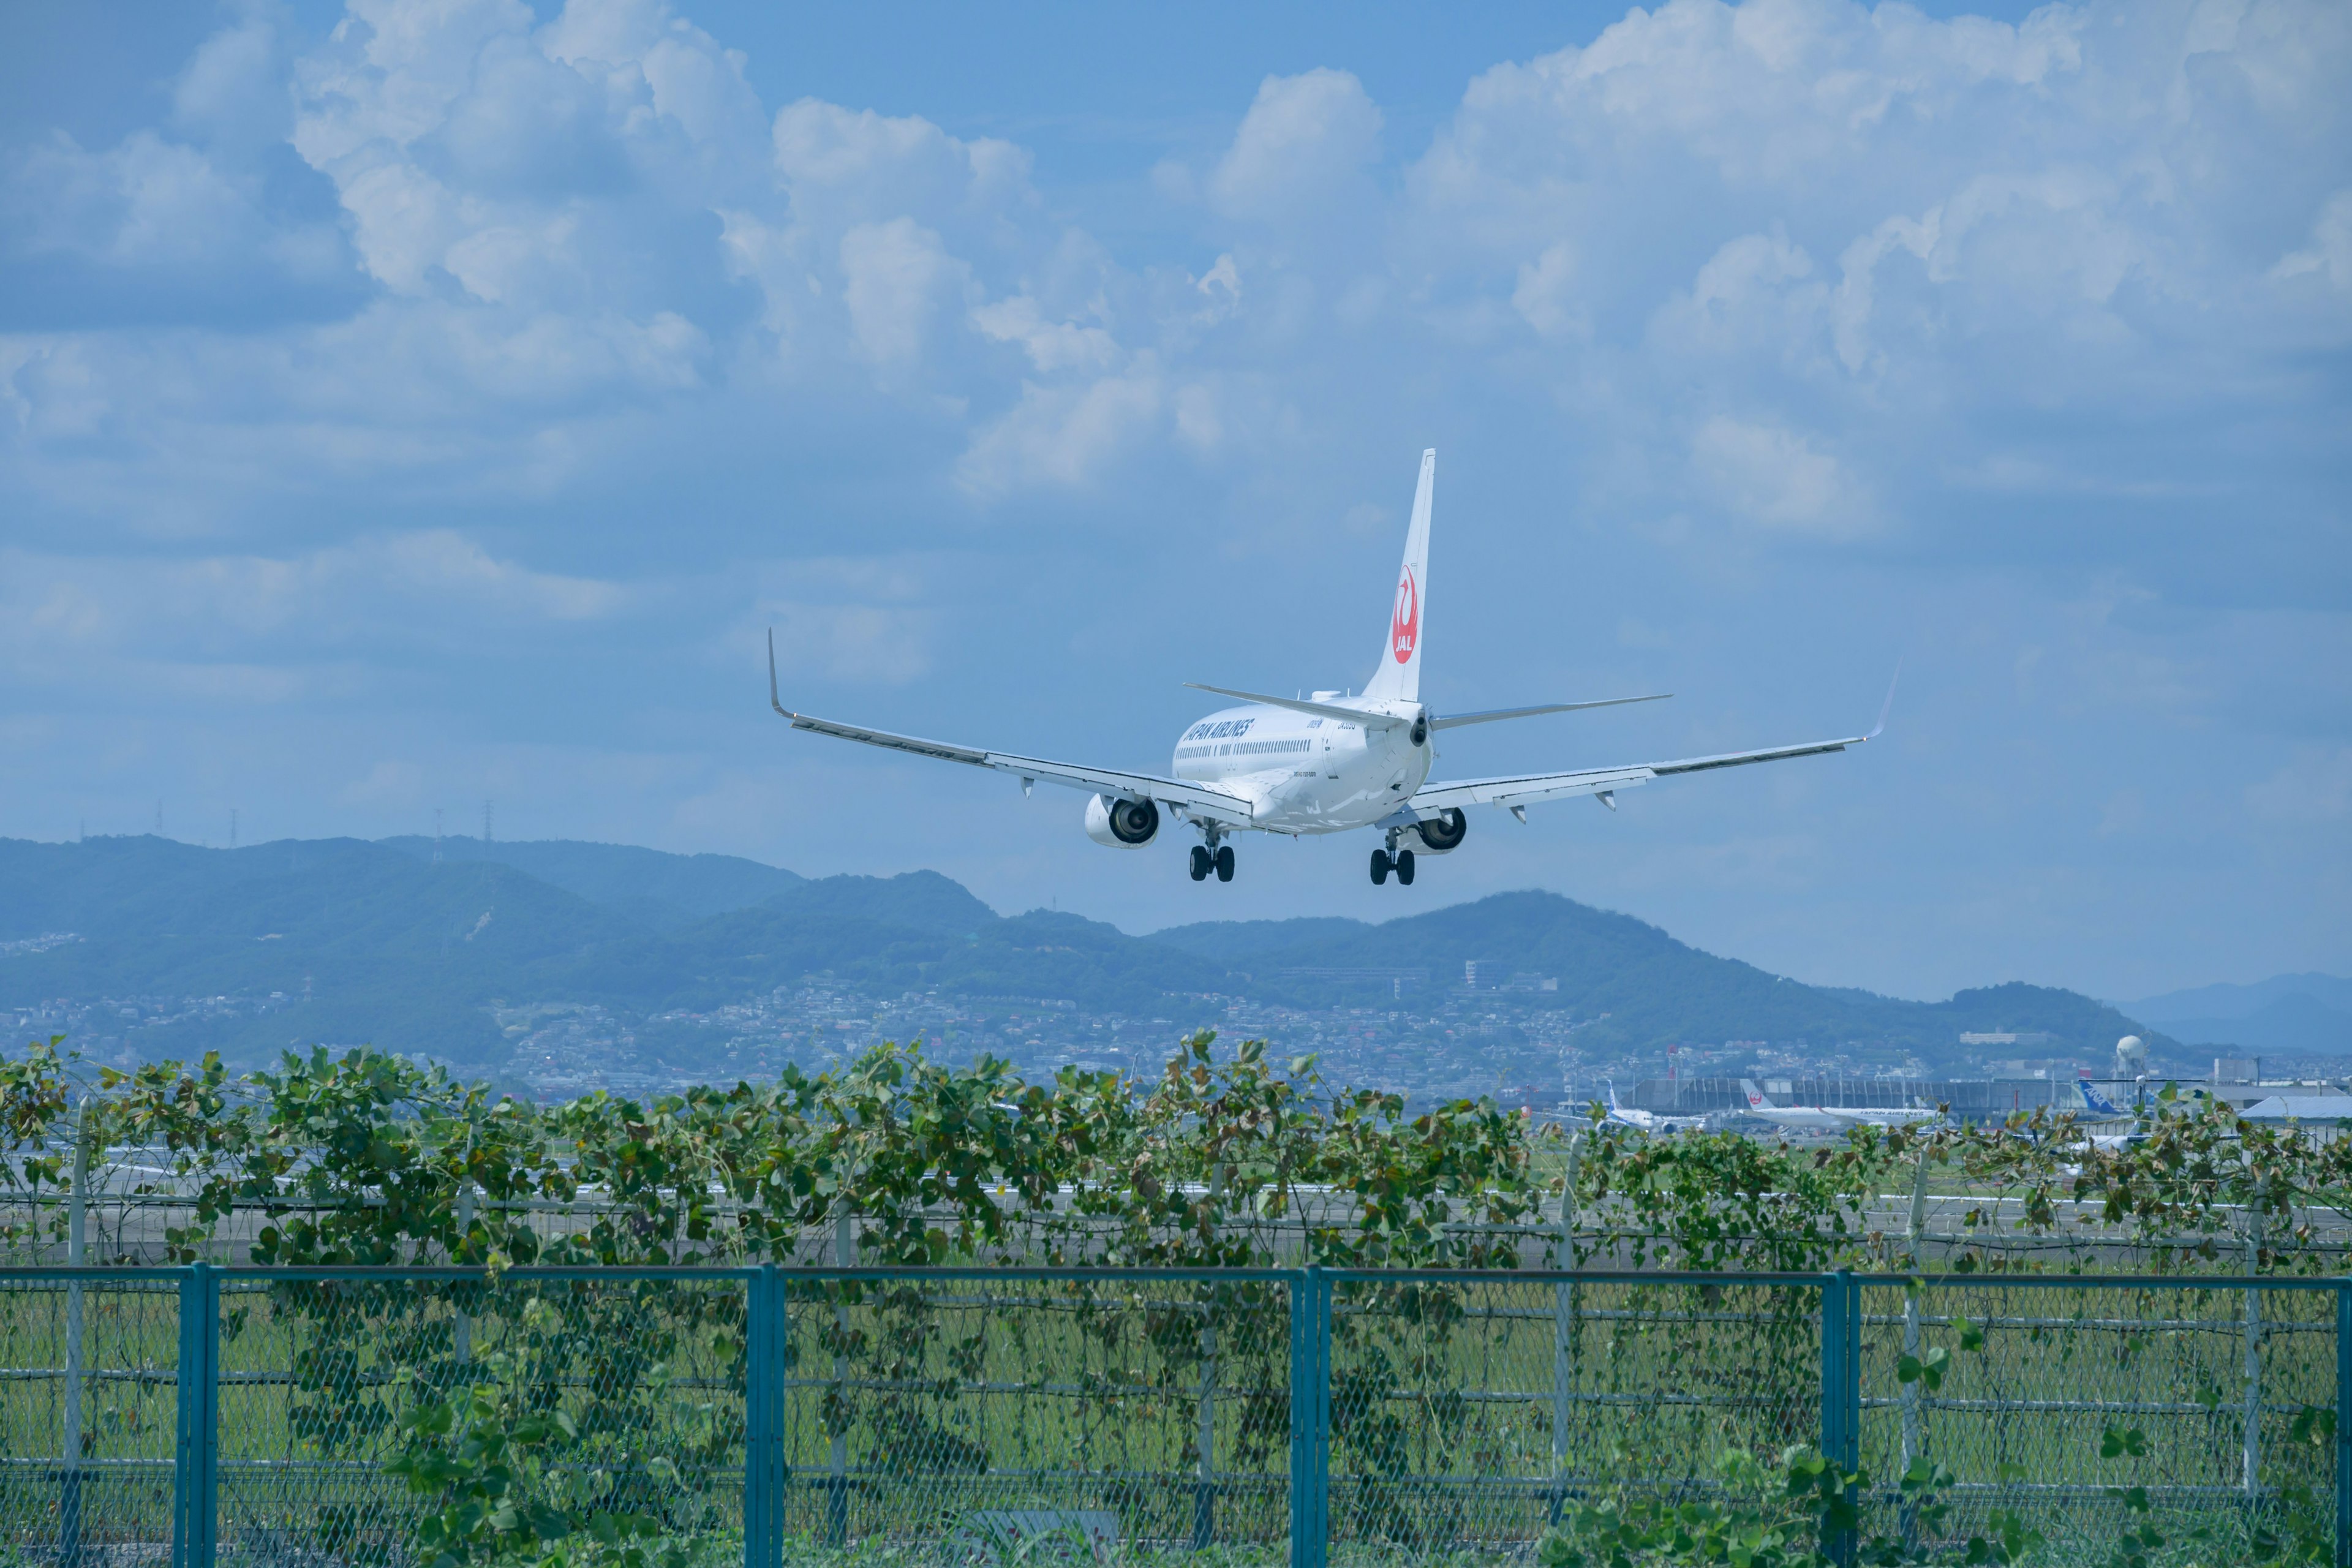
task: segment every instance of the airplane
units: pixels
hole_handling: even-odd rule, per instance
[[[1297,837],[1370,828],[1385,836],[1370,858],[1372,882],[1413,883],[1417,856],[1450,854],[1465,840],[1470,805],[1500,805],[1524,825],[1528,805],[1588,795],[1614,811],[1616,792],[1665,777],[1844,751],[1878,736],[1886,721],[1865,735],[1658,763],[1429,783],[1437,733],[1456,727],[1661,700],[1666,693],[1465,712],[1439,712],[1419,699],[1427,603],[1428,550],[1436,453],[1423,452],[1399,580],[1375,674],[1360,692],[1323,689],[1296,700],[1189,681],[1185,684],[1242,703],[1210,714],[1181,732],[1166,774],[1076,764],[900,734],[824,719],[785,708],[777,684],[773,629],[769,634],[772,708],[798,730],[1015,775],[1026,795],[1039,779],[1085,791],[1084,831],[1099,845],[1133,850],[1152,843],[1171,818],[1201,836],[1189,856],[1192,879],[1231,882],[1236,866],[1232,837],[1245,830]]]
[[[2078,1080],[2078,1087],[2089,1116],[2097,1121],[2112,1121],[2136,1117],[2132,1110],[2118,1106],[2109,1100],[2088,1080]],[[2136,1129],[2132,1131],[2113,1133],[2084,1133],[2085,1140],[2096,1149],[2111,1151],[2122,1149],[2144,1142],[2146,1136]]]
[[[2094,1117],[2103,1120],[2116,1120],[2133,1117],[2135,1113],[2112,1102],[2089,1079],[2078,1079],[2078,1087],[2087,1111]]]
[[[1607,1084],[1608,1110],[1602,1124],[1624,1126],[1653,1133],[1669,1133],[1689,1127],[1704,1125],[1705,1117],[1676,1117],[1637,1110],[1628,1111],[1620,1106],[1613,1087],[1613,1080]]]
[[[1906,1126],[1937,1119],[1942,1112],[1930,1108],[1860,1108],[1781,1107],[1773,1103],[1751,1079],[1742,1079],[1741,1087],[1747,1104],[1747,1113],[1796,1131],[1836,1131],[1861,1125],[1885,1127]]]

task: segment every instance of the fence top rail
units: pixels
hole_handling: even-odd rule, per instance
[[[494,1270],[481,1266],[278,1266],[203,1265],[213,1277],[223,1280],[369,1280],[373,1281],[616,1280],[743,1282],[767,1278],[784,1282],[898,1279],[979,1279],[1192,1280],[1215,1283],[1287,1282],[1305,1278],[1306,1270],[1291,1268],[1185,1268],[1016,1266],[688,1267],[625,1265],[515,1266]],[[195,1266],[58,1266],[0,1267],[0,1284],[107,1279],[174,1281],[188,1278]]]
[[[785,1282],[869,1279],[1171,1281],[1217,1283],[1297,1282],[1313,1276],[1336,1283],[1410,1283],[1820,1288],[1832,1281],[1879,1288],[1940,1289],[1968,1287],[2105,1289],[2241,1289],[2333,1292],[2352,1288],[2352,1276],[2042,1274],[1996,1272],[1856,1272],[1474,1269],[1255,1268],[963,1265],[692,1267],[636,1265],[518,1266],[493,1270],[481,1266],[266,1266],[199,1264],[182,1266],[0,1266],[0,1286],[50,1282],[177,1283],[201,1268],[223,1281],[257,1280],[470,1281],[474,1280],[743,1282],[764,1278]]]
[[[1617,1269],[1548,1270],[1320,1269],[1333,1282],[1394,1282],[1517,1283],[1536,1285],[1586,1284],[1725,1286],[1781,1285],[1817,1288],[1834,1279],[1860,1286],[1939,1289],[1966,1286],[2018,1286],[2040,1289],[2083,1287],[2104,1289],[2262,1289],[2334,1291],[2352,1285],[2352,1277],[2143,1274],[2036,1274],[1997,1272],[1724,1271],[1720,1272]]]

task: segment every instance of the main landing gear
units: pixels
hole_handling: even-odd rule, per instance
[[[1412,886],[1415,874],[1415,856],[1410,849],[1396,850],[1392,855],[1389,850],[1375,848],[1370,856],[1370,877],[1374,885],[1384,885],[1392,869],[1400,885]]]
[[[1190,874],[1194,881],[1204,880],[1213,870],[1220,882],[1230,882],[1234,877],[1235,863],[1235,853],[1230,845],[1220,845],[1213,850],[1205,845],[1193,847],[1191,853]]]

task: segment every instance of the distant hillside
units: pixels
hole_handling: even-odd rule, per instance
[[[1375,930],[1371,923],[1341,917],[1304,917],[1280,921],[1211,921],[1168,928],[1150,933],[1149,939],[1234,966],[1249,966],[1270,963],[1273,956],[1318,942],[1337,941]]]
[[[935,988],[947,996],[1059,999],[1095,1013],[1195,1016],[1204,994],[1313,1007],[1394,1003],[1393,974],[1419,971],[1429,994],[1457,987],[1470,959],[1555,985],[1496,993],[1491,1006],[1507,1018],[1535,1009],[1566,1011],[1598,1051],[1750,1038],[1949,1060],[1962,1031],[2044,1032],[2074,1054],[2099,1058],[2123,1032],[2150,1033],[2110,1006],[2068,992],[2010,984],[1926,1004],[1804,985],[1690,947],[1647,923],[1540,891],[1505,894],[1376,925],[1339,919],[1198,923],[1140,938],[1074,915],[1037,911],[1004,919],[953,880],[931,872],[808,880],[754,862],[599,845],[446,840],[436,865],[428,840],[286,842],[217,851],[150,837],[56,845],[0,840],[0,942],[70,931],[81,939],[43,951],[0,952],[0,1005],[29,1009],[47,997],[282,996],[257,1016],[233,1008],[136,1031],[148,1055],[215,1048],[247,1060],[299,1041],[369,1042],[496,1067],[504,1047],[490,1004],[593,1004],[623,1016],[712,1009],[828,973],[840,984],[877,996]]]
[[[1459,984],[1466,960],[1491,960],[1498,970],[1557,981],[1558,992],[1539,994],[1543,1004],[1596,1019],[1591,1037],[1597,1047],[1753,1038],[1828,1045],[1874,1040],[1935,1060],[1955,1054],[1960,1032],[2042,1032],[2079,1052],[2101,1057],[2137,1025],[2110,1006],[2074,993],[2015,984],[1961,993],[1945,1003],[1925,1004],[1801,984],[1740,962],[1705,953],[1633,917],[1593,909],[1549,892],[1507,893],[1378,925],[1333,920],[1208,923],[1159,934],[1203,952],[1245,955],[1253,992],[1307,1005],[1373,1000],[1391,993],[1384,980],[1347,981],[1285,973],[1310,969],[1425,970],[1433,985]]]
[[[147,1042],[154,1051],[217,1048],[234,1054],[266,1052],[299,1039],[385,1043],[467,1058],[495,1049],[499,1034],[482,1007],[535,968],[624,939],[637,929],[625,919],[507,866],[484,862],[430,865],[399,850],[357,840],[281,842],[225,851],[143,836],[54,845],[0,839],[0,941],[70,931],[82,939],[45,952],[0,956],[0,1005],[26,1006],[53,996],[135,997],[284,993],[308,1007],[157,1032]]]
[[[566,840],[503,842],[467,837],[434,838],[415,836],[382,839],[382,844],[429,861],[437,849],[444,861],[488,861],[512,867],[552,886],[652,926],[669,927],[760,903],[800,887],[806,880],[793,872],[740,858],[711,854],[678,855],[635,847]]]
[[[2119,1005],[2188,1044],[2290,1055],[2352,1054],[2352,981],[2321,973],[2279,975],[2250,984],[2214,984]]]

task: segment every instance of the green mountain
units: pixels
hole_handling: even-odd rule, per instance
[[[0,955],[0,1005],[27,1008],[46,999],[283,995],[287,1005],[256,1015],[227,1012],[163,1027],[142,1040],[153,1055],[214,1047],[244,1058],[304,1040],[375,1041],[467,1058],[495,1050],[499,1036],[484,1007],[537,969],[631,937],[640,928],[600,906],[507,866],[489,862],[428,864],[401,851],[358,840],[282,842],[222,851],[142,836],[55,845],[0,839],[0,942],[71,931],[81,939],[37,952]]]
[[[1557,984],[1557,992],[1504,993],[1499,1005],[1560,1007],[1580,1019],[1599,1019],[1586,1037],[1594,1049],[1747,1038],[1829,1046],[1875,1041],[1895,1056],[1917,1053],[1932,1062],[1953,1054],[1962,1031],[2049,1034],[2053,1046],[2021,1055],[2105,1054],[2125,1032],[2146,1032],[2114,1008],[2074,993],[2016,984],[1959,993],[1946,1003],[1927,1004],[1801,984],[1737,961],[1703,952],[1633,917],[1591,908],[1549,892],[1507,893],[1377,925],[1326,919],[1198,924],[1156,936],[1246,968],[1249,991],[1306,1006],[1370,1003],[1394,995],[1390,975],[1420,969],[1433,986],[1458,985],[1470,961]],[[1360,979],[1297,972],[1337,969],[1376,972]]]
[[[502,842],[468,837],[434,838],[415,835],[381,840],[383,845],[429,861],[437,854],[444,862],[490,862],[513,868],[548,884],[650,926],[666,929],[761,902],[801,886],[806,880],[792,871],[740,858],[713,854],[677,855],[631,846],[561,840]]]
[[[1401,976],[1423,1003],[1454,994],[1470,960],[1526,984],[1478,1000],[1504,1020],[1560,1010],[1585,1023],[1580,1047],[1604,1049],[1755,1038],[1948,1059],[1964,1031],[2046,1034],[2052,1045],[2019,1054],[2102,1056],[2123,1032],[2147,1033],[2110,1006],[2068,992],[2010,984],[1927,1004],[1805,985],[1692,948],[1647,923],[1540,891],[1505,894],[1375,925],[1341,919],[1199,923],[1139,938],[1074,915],[1036,911],[1006,919],[938,873],[808,879],[751,861],[563,841],[508,845],[445,839],[437,864],[428,840],[285,842],[220,851],[142,836],[55,845],[0,839],[0,1007],[30,1014],[57,998],[109,999],[170,1017],[136,1032],[148,1056],[215,1049],[246,1061],[307,1041],[374,1044],[495,1067],[506,1047],[494,1005],[598,1005],[623,1018],[714,1009],[827,974],[841,988],[878,997],[934,989],[945,996],[1060,999],[1091,1013],[1191,1016],[1206,995],[1311,1007],[1393,1005]],[[78,940],[40,947],[45,933],[73,933]]]

